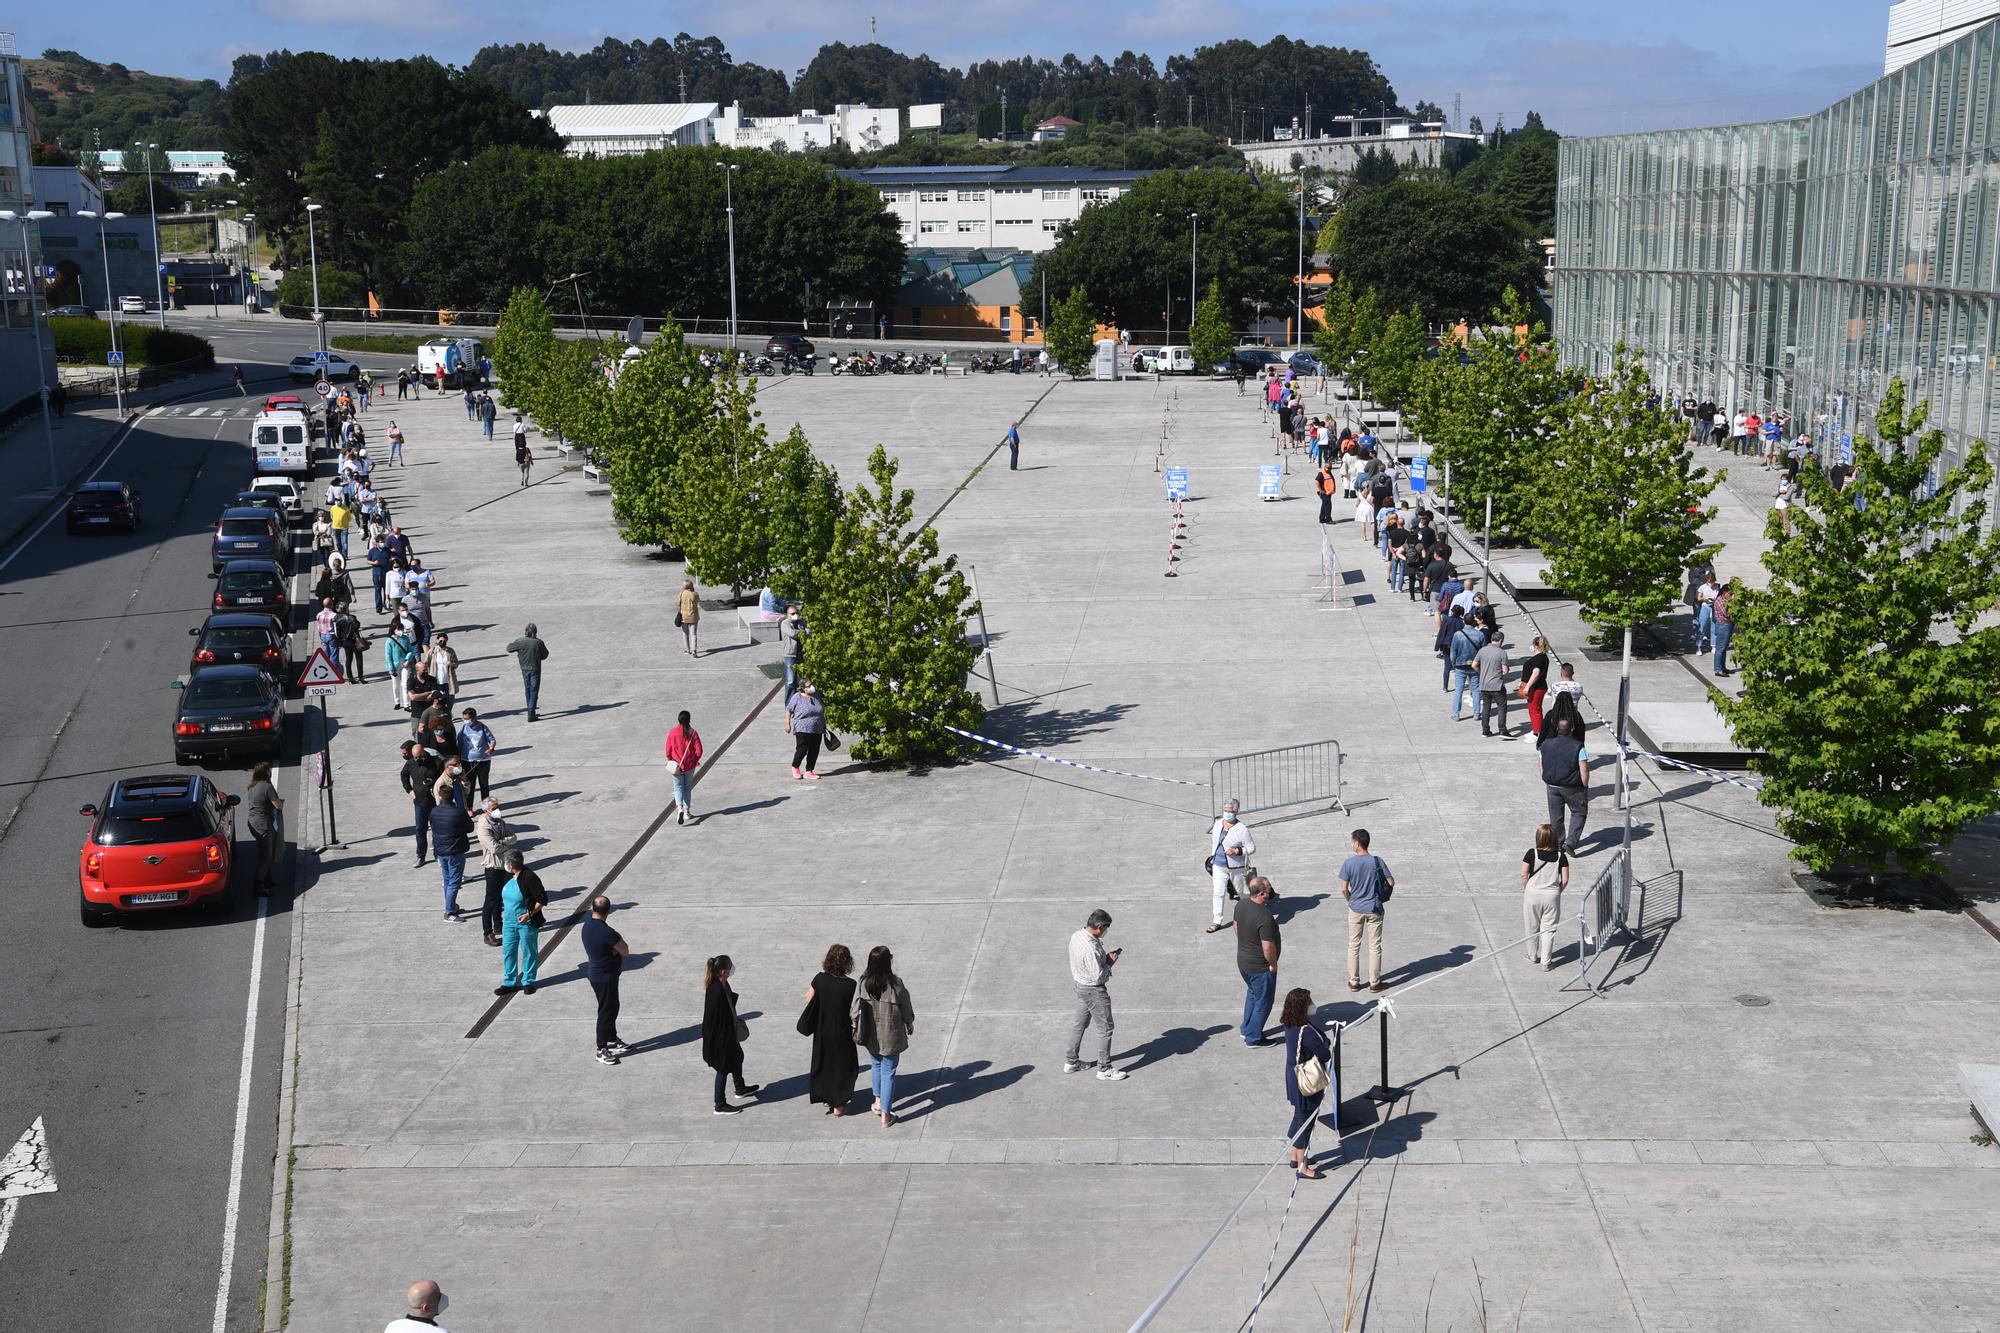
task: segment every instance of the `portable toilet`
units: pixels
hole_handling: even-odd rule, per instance
[[[1095,352],[1092,364],[1092,379],[1102,381],[1109,381],[1122,379],[1120,361],[1121,346],[1118,340],[1107,338],[1098,340],[1095,344]]]

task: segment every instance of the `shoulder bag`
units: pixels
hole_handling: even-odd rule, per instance
[[[1330,1085],[1330,1075],[1325,1061],[1317,1055],[1303,1050],[1304,1043],[1301,1036],[1300,1046],[1302,1054],[1295,1067],[1295,1080],[1301,1097],[1312,1097],[1324,1093]]]
[[[736,1014],[736,997],[732,994],[730,998],[731,1015],[733,1020],[735,1037],[739,1044],[747,1041],[750,1034],[748,1023]]]

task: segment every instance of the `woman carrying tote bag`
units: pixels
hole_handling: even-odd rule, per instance
[[[1289,1141],[1295,1173],[1302,1179],[1320,1179],[1322,1174],[1308,1162],[1312,1126],[1329,1088],[1330,1047],[1324,1034],[1312,1022],[1314,1003],[1310,991],[1297,987],[1287,993],[1279,1019],[1285,1031],[1286,1060],[1285,1071],[1286,1094],[1292,1108]]]

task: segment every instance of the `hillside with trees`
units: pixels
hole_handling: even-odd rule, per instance
[[[102,64],[73,51],[53,48],[22,64],[41,141],[59,145],[69,157],[80,158],[98,145],[114,151],[141,139],[173,150],[216,149],[223,146],[226,122],[221,85],[213,80],[194,80],[134,71],[119,63]]]

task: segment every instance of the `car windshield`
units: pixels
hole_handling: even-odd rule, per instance
[[[269,646],[269,632],[254,626],[239,627],[212,627],[205,633],[204,642],[207,646],[237,649],[247,648],[260,649]]]
[[[235,518],[222,520],[220,532],[222,536],[237,537],[269,536],[269,521],[264,519]]]
[[[72,500],[76,506],[85,508],[98,507],[114,507],[123,504],[123,496],[116,492],[80,492]]]
[[[106,847],[140,846],[193,841],[209,836],[208,824],[197,807],[158,814],[108,814],[101,819],[94,837],[95,844]]]
[[[207,678],[198,674],[188,688],[187,694],[189,705],[205,707],[225,707],[254,705],[263,701],[263,691],[259,680],[253,677]]]
[[[263,571],[252,570],[224,573],[219,580],[219,586],[224,592],[239,593],[265,592],[271,589],[272,581],[268,573]]]

